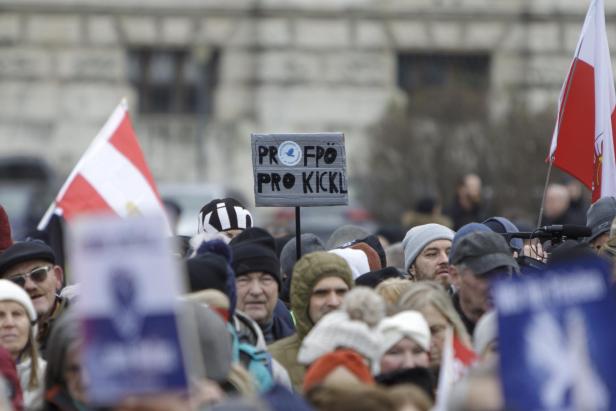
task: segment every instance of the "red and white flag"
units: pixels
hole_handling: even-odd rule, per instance
[[[122,101],[112,114],[70,174],[48,211],[39,224],[38,229],[44,230],[53,212],[61,215],[68,221],[79,215],[100,212],[110,212],[122,217],[134,214],[158,214],[167,219],[155,182],[146,162],[130,120],[126,102]]]
[[[562,170],[575,177],[592,190],[593,202],[604,196],[616,196],[616,161],[614,157],[614,131],[616,124],[616,117],[614,111],[616,104],[616,97],[605,23],[604,4],[603,0],[593,0],[589,8],[571,67],[560,94],[558,115],[550,150],[550,161]]]
[[[439,378],[436,396],[436,403],[432,411],[445,411],[448,409],[447,402],[454,384],[463,378],[466,374],[468,370],[477,360],[477,356],[474,351],[464,345],[454,334],[452,329],[448,328],[446,333],[441,360],[441,364],[439,374]]]

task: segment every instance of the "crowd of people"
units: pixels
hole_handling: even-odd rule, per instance
[[[588,208],[586,215],[565,185],[551,185],[546,200],[546,219],[550,224],[579,223],[589,226],[590,237],[543,244],[510,236],[519,228],[505,217],[484,215],[480,200],[481,181],[474,174],[462,178],[448,218],[423,206],[421,224],[410,224],[417,214],[405,217],[409,225],[401,242],[354,225],[339,226],[327,240],[310,233],[301,234],[299,260],[295,236],[274,237],[254,219],[249,210],[233,198],[217,199],[203,205],[194,237],[177,242],[176,258],[180,261],[187,291],[178,303],[178,315],[192,318],[195,353],[186,354],[201,367],[188,367],[190,386],[187,392],[169,392],[130,397],[118,404],[93,404],[88,401],[89,379],[79,354],[84,340],[74,306],[79,298],[79,284],[70,284],[70,267],[62,267],[59,251],[41,240],[13,241],[10,231],[10,216],[0,215],[0,410],[45,410],[78,411],[101,409],[126,410],[370,410],[423,411],[438,409],[486,411],[505,408],[499,371],[499,348],[497,318],[489,288],[494,280],[532,273],[532,269],[579,253],[596,253],[608,259],[616,257],[616,198],[605,197]],[[454,346],[460,371],[447,393],[439,388],[442,366]]]

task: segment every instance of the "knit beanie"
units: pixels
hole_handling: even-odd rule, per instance
[[[434,401],[436,388],[436,379],[431,370],[425,367],[414,367],[412,368],[407,368],[397,369],[387,373],[375,376],[375,382],[379,385],[386,387],[394,387],[398,385],[403,385],[410,384],[419,388],[430,398]]]
[[[7,213],[0,204],[0,253],[12,245],[11,229]]]
[[[387,266],[387,260],[385,251],[379,239],[376,235],[370,235],[366,237],[355,241],[350,243],[350,247],[353,248],[353,245],[360,243],[365,243],[378,254],[382,268],[383,267]],[[338,248],[346,248],[346,246],[344,245]]]
[[[403,278],[402,273],[394,267],[385,267],[384,269],[369,272],[360,276],[354,281],[357,286],[364,286],[372,288],[376,288],[378,284],[390,278]]]
[[[363,242],[359,242],[354,244],[349,248],[362,251],[367,255],[370,271],[380,270],[382,267],[380,258],[378,254],[371,246]]]
[[[294,238],[288,240],[282,249],[280,257],[281,270],[289,276],[291,276],[294,266],[297,260],[296,245],[296,239]],[[312,252],[325,250],[325,245],[321,239],[314,234],[310,233],[306,233],[300,235],[301,253],[302,256]]]
[[[0,279],[0,301],[7,301],[7,300],[16,302],[23,306],[29,317],[33,333],[33,339],[35,339],[37,334],[38,328],[36,321],[37,319],[37,315],[30,297],[24,290],[13,282],[5,279]]]
[[[232,361],[232,339],[225,323],[213,310],[206,306],[195,301],[182,301],[180,307],[180,312],[183,317],[180,323],[185,327],[191,327],[190,331],[195,333],[197,337],[203,363],[205,367],[205,375],[210,379],[219,382],[225,381],[230,373]],[[199,357],[189,358],[193,361],[198,361]],[[189,332],[188,328],[185,332]]]
[[[361,356],[353,350],[347,349],[340,349],[326,354],[316,360],[308,369],[304,376],[303,391],[306,392],[312,387],[322,383],[329,375],[332,372],[339,367],[344,367],[359,379],[363,383],[371,385],[374,384],[374,379],[370,370]]]
[[[352,275],[353,280],[354,280],[363,274],[371,271],[367,255],[363,252],[364,251],[346,248],[344,249],[335,249],[328,251],[331,253],[341,257],[345,260],[351,269]]]
[[[232,259],[232,267],[235,273],[236,278],[253,272],[264,272],[272,275],[276,281],[280,291],[281,287],[280,264],[274,251],[269,248],[257,243],[247,242],[237,244],[232,247],[233,258]]]
[[[429,327],[422,314],[416,311],[404,311],[385,319],[379,324],[378,330],[381,336],[380,341],[380,357],[403,338],[410,338],[424,350],[429,352],[430,346],[430,339],[431,337]]]
[[[310,364],[320,357],[339,348],[347,348],[352,349],[371,361],[374,366],[378,364],[379,336],[376,327],[385,315],[385,302],[374,290],[364,287],[357,287],[347,293],[340,309],[327,314],[317,323],[303,340],[298,355],[298,362],[305,364]]]
[[[207,289],[215,289],[224,293],[227,292],[227,263],[223,257],[217,254],[211,252],[207,252],[186,260],[187,271],[188,275],[189,288],[190,292],[194,292]]]
[[[194,251],[191,257],[193,258],[206,253],[212,253],[220,256],[225,260],[226,268],[226,280],[225,287],[223,291],[229,299],[229,317],[234,315],[237,302],[235,275],[231,266],[231,256],[232,252],[227,243],[227,239],[224,235],[217,233],[200,233],[193,237],[190,242]],[[216,276],[220,280],[222,273],[218,272]],[[219,271],[221,268],[218,264],[217,266]],[[211,258],[207,263],[212,263]],[[211,277],[208,281],[214,281]],[[217,260],[216,264],[221,263]]]
[[[225,323],[229,321],[230,315],[229,309],[230,305],[229,299],[225,293],[215,289],[205,289],[203,290],[197,291],[187,294],[182,297],[185,300],[199,303],[207,306],[220,315],[224,319]]]
[[[276,246],[274,237],[266,230],[262,228],[258,227],[252,227],[243,231],[230,241],[229,245],[232,247],[238,244],[243,243],[247,243],[258,244],[262,246],[266,247],[270,249],[276,254]]]
[[[403,268],[407,271],[424,248],[430,243],[437,240],[448,240],[452,241],[455,233],[449,228],[439,224],[434,223],[430,223],[411,228],[406,234],[403,242],[405,267]]]
[[[226,231],[234,229],[244,229],[252,227],[253,223],[252,217],[249,211],[242,206],[238,201],[232,198],[226,198],[222,199],[214,199],[202,207],[199,214],[199,221],[198,232],[207,232],[212,233]]]

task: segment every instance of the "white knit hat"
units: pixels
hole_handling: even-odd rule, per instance
[[[431,335],[428,325],[422,314],[417,311],[404,311],[391,317],[383,319],[379,325],[378,330],[381,336],[380,345],[380,357],[402,339],[406,337],[411,339],[426,351],[429,351]]]
[[[36,338],[38,328],[36,323],[37,315],[31,299],[24,290],[13,282],[5,279],[0,279],[0,301],[4,301],[8,300],[16,302],[22,305],[26,311],[30,319],[33,334],[33,338]]]
[[[363,251],[355,249],[346,248],[344,249],[335,249],[328,251],[343,258],[347,263],[351,269],[353,278],[353,280],[357,279],[361,275],[371,271],[370,269],[368,257]]]
[[[376,328],[385,314],[385,304],[382,298],[372,289],[365,287],[357,287],[347,293],[340,310],[334,311],[324,316],[312,329],[303,340],[298,355],[298,361],[303,364],[311,364],[320,357],[339,348],[348,348],[354,350],[372,362],[373,366],[378,365],[380,336]]]

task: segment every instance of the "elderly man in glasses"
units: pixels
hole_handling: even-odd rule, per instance
[[[0,278],[11,280],[24,289],[31,298],[38,317],[39,332],[37,339],[44,356],[45,346],[54,320],[68,303],[57,294],[63,285],[63,271],[61,267],[55,264],[56,259],[52,249],[40,240],[27,241],[16,242],[0,254]]]

